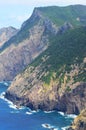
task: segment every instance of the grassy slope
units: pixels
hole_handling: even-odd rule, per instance
[[[74,64],[79,65],[83,62],[83,58],[86,57],[86,27],[81,27],[79,28],[73,29],[63,34],[58,36],[59,37],[50,37],[50,45],[47,50],[38,57],[31,65],[35,67],[41,64],[42,71],[44,71],[48,72],[48,75],[41,77],[43,78],[41,79],[47,83],[49,83],[51,78],[53,74],[54,71],[56,73],[56,77],[55,78],[59,77],[62,72],[63,74],[61,77],[61,78],[65,76],[64,75],[65,72],[69,73],[72,70],[71,65]],[[76,77],[74,78],[75,82],[80,81],[86,81],[86,71],[83,69],[82,74],[80,71],[80,74]],[[85,68],[86,68],[86,64],[85,63],[83,68]],[[47,60],[43,61],[43,59],[44,58]]]
[[[70,22],[73,26],[77,26],[81,25],[86,24],[86,6],[78,5],[71,6],[73,5],[65,7],[60,7],[56,6],[48,7],[39,8],[39,9],[43,14],[45,16],[52,20],[56,25],[63,25],[65,21],[66,22]],[[81,18],[82,20],[81,21],[77,20],[77,18]]]

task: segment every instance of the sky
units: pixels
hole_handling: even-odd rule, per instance
[[[12,26],[16,28],[20,28],[22,23],[30,17],[33,11],[34,7],[50,6],[54,6],[52,5],[59,6],[64,6],[77,4],[81,4],[86,5],[86,0],[0,0],[0,28],[5,27]]]

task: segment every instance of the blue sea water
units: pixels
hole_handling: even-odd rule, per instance
[[[8,84],[4,83],[0,83],[0,130],[50,130],[48,129],[53,130],[65,130],[66,127],[70,125],[73,120],[75,116],[73,115],[65,115],[61,112],[51,111],[53,112],[46,112],[46,111],[44,112],[39,110],[37,111],[32,111],[28,108],[22,107],[21,109],[17,109],[15,105],[14,105],[9,101],[4,98],[4,93],[8,87]]]

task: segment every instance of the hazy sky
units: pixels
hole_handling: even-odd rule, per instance
[[[22,23],[23,22],[30,17],[31,14],[34,8],[34,7],[45,6],[57,5],[58,6],[64,6],[74,4],[82,4],[86,5],[86,0],[0,0],[0,28],[9,26],[13,26],[17,28],[21,28],[20,27]]]

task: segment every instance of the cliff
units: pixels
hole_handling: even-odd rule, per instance
[[[58,110],[67,113],[79,114],[81,110],[85,108],[86,106],[86,56],[86,45],[85,47],[86,41],[86,27],[79,27],[81,28],[72,29],[66,32],[61,35],[50,38],[51,43],[49,47],[37,58],[21,73],[14,79],[11,85],[8,89],[5,96],[15,104],[22,106],[22,105],[30,107],[32,109],[53,110]]]
[[[0,49],[0,81],[5,80],[13,80],[14,77],[20,72],[24,69],[25,69],[27,65],[31,63],[34,59],[44,51],[47,49],[50,44],[50,37],[56,36],[63,33],[69,29],[83,25],[85,25],[86,17],[86,6],[77,5],[75,6],[59,7],[55,6],[49,7],[45,7],[35,8],[31,17],[22,24],[21,28],[18,33],[6,42],[4,44]]]
[[[35,8],[31,18],[24,22],[20,30],[16,36],[12,37],[9,41],[4,44],[1,49],[0,60],[0,65],[1,69],[0,70],[1,80],[6,79],[12,79],[17,74],[12,83],[6,92],[5,97],[10,100],[15,104],[19,106],[26,106],[32,109],[51,110],[55,110],[62,111],[69,114],[78,114],[82,111],[82,112],[74,121],[72,125],[68,130],[86,130],[86,121],[85,117],[86,113],[86,110],[83,111],[81,110],[86,109],[86,6],[76,5],[77,6],[59,7],[49,7]],[[24,69],[21,73],[17,75],[21,70]],[[7,61],[3,60],[7,58]],[[4,69],[4,74],[3,72]]]
[[[74,120],[74,121],[69,129],[68,127],[68,130],[86,130],[86,109],[84,109]]]

